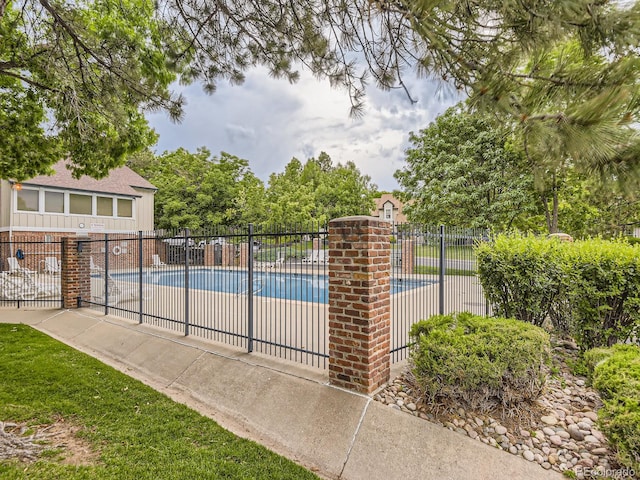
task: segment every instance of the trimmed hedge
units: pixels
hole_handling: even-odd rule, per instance
[[[503,235],[497,237],[494,243],[480,245],[477,250],[479,276],[486,295],[498,314],[540,325],[548,318],[559,331],[570,332],[583,350],[599,346],[610,346],[619,341],[625,341],[640,331],[640,248],[621,241],[607,241],[596,239],[569,243],[531,236]]]
[[[447,397],[456,401],[462,401],[474,409],[489,410],[499,405],[509,408],[539,396],[545,383],[544,364],[548,359],[549,337],[545,330],[513,319],[485,318],[465,312],[451,315],[438,315],[414,324],[410,332],[411,339],[410,356],[414,376],[428,399],[432,401],[439,397]]]
[[[585,353],[585,360],[590,369],[594,387],[599,390],[605,406],[599,410],[599,424],[602,430],[617,450],[618,459],[620,463],[636,472],[640,472],[640,347],[633,345],[624,345],[620,344],[608,349],[601,348],[592,350]]]
[[[601,346],[611,346],[617,342],[629,339],[640,326],[640,248],[618,241],[607,241],[596,239],[563,246],[568,253],[565,257],[568,262],[564,282],[568,297],[569,310],[563,313],[569,320],[572,335],[583,350]]]
[[[563,266],[558,260],[562,243],[555,241],[542,241],[536,236],[506,235],[498,235],[493,243],[481,243],[476,250],[478,272],[485,294],[492,305],[497,315],[506,318],[515,318],[535,325],[541,326],[550,313],[562,286]]]

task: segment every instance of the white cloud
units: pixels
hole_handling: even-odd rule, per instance
[[[408,87],[418,103],[413,105],[401,90],[384,92],[372,87],[367,93],[364,115],[356,119],[349,117],[350,102],[346,91],[330,88],[327,82],[318,81],[309,74],[302,71],[300,82],[292,85],[283,80],[274,80],[261,68],[247,73],[245,84],[239,86],[219,85],[215,94],[207,96],[197,84],[182,89],[187,101],[184,121],[180,124],[172,124],[164,114],[149,114],[148,119],[160,136],[156,151],[171,151],[181,147],[193,151],[204,145],[214,154],[224,151],[248,160],[252,171],[266,182],[270,173],[281,171],[293,156],[303,161],[324,151],[330,155],[334,163],[352,161],[382,189],[391,190],[398,187],[392,174],[402,166],[409,133],[426,127],[436,116],[458,100],[457,96],[428,80],[412,79]]]

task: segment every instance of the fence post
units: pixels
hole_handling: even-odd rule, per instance
[[[138,248],[139,256],[138,254],[139,268],[139,293],[138,291],[139,299],[139,316],[138,323],[141,324],[143,323],[143,268],[143,232],[139,230]]]
[[[247,320],[248,344],[247,348],[249,353],[253,352],[253,330],[254,324],[253,313],[253,292],[254,254],[253,247],[254,241],[253,237],[254,231],[254,226],[251,222],[248,226],[248,272],[247,283],[248,281],[247,299],[248,303],[247,308],[248,316]]]
[[[390,375],[390,224],[377,218],[364,216],[333,219],[329,224],[329,377],[331,384],[369,394],[388,382]]]
[[[440,249],[439,282],[439,314],[443,315],[445,311],[445,287],[444,285],[445,279],[446,261],[445,256],[446,252],[445,231],[445,226],[441,224],[440,229]]]
[[[184,229],[184,241],[185,263],[184,275],[185,289],[185,336],[189,335],[190,324],[189,297],[189,258],[190,254],[189,237],[189,229]]]
[[[109,256],[109,244],[108,235],[109,234],[105,233],[104,238],[105,255],[104,264],[104,297],[105,301],[104,312],[107,316],[109,312]]]

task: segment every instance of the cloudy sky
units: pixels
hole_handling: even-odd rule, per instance
[[[318,81],[304,71],[296,84],[270,78],[264,70],[258,69],[248,72],[245,83],[239,86],[230,86],[221,82],[213,95],[205,95],[198,83],[182,89],[187,101],[184,120],[179,124],[172,123],[164,113],[148,115],[150,123],[160,136],[155,153],[184,147],[192,152],[205,145],[215,156],[223,151],[248,160],[252,171],[266,183],[270,173],[282,171],[293,156],[303,161],[324,151],[330,155],[334,163],[353,161],[363,174],[367,174],[380,189],[391,190],[398,187],[392,173],[403,166],[404,151],[407,147],[409,132],[423,129],[439,114],[456,102],[455,94],[450,88],[425,79],[412,79],[407,86],[418,103],[413,105],[401,90],[385,92],[370,87],[367,93],[367,105],[363,117],[356,119],[349,117],[350,102],[346,92],[329,88],[328,82]]]

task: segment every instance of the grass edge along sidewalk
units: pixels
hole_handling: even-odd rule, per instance
[[[25,325],[0,323],[0,421],[27,425],[26,436],[62,420],[66,423],[76,425],[78,439],[86,443],[96,453],[88,464],[69,464],[65,460],[69,453],[62,448],[55,448],[55,441],[45,443],[43,453],[36,462],[26,463],[16,460],[0,460],[0,479],[44,478],[51,479],[154,479],[274,479],[318,479],[313,473],[253,442],[236,436],[200,414],[89,356],[73,349]]]

